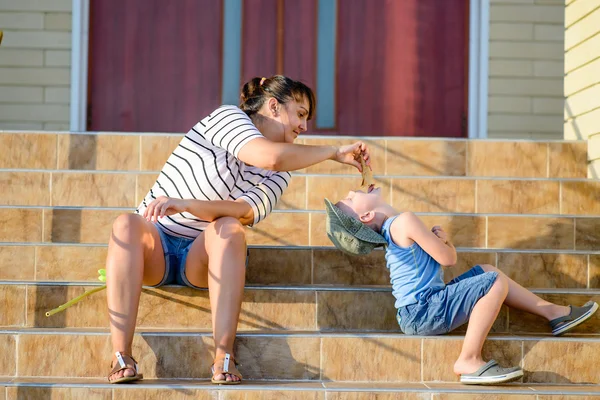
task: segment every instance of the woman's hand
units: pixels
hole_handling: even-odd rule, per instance
[[[360,141],[353,144],[339,147],[334,157],[334,160],[342,163],[355,166],[362,173],[362,169],[360,161],[360,157],[364,158],[366,165],[370,167],[370,156],[369,151],[367,145],[363,142]]]
[[[151,202],[146,209],[143,216],[149,221],[153,222],[157,222],[158,218],[183,212],[187,210],[187,200],[178,199],[162,196],[161,196]]]

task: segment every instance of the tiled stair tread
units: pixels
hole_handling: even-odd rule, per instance
[[[453,332],[448,334],[434,336],[412,335],[405,335],[399,330],[395,332],[346,331],[294,330],[238,330],[236,336],[240,338],[329,338],[333,339],[340,338],[388,339],[399,340],[425,339],[430,340],[464,340],[464,332]],[[524,333],[518,334],[490,333],[487,340],[498,341],[512,341],[579,342],[600,343],[600,331],[593,333],[582,334],[576,333],[570,333],[560,336],[554,336],[550,333]],[[0,335],[29,335],[52,336],[58,335],[89,336],[110,336],[110,330],[108,326],[100,328],[12,328],[0,328]],[[162,328],[135,328],[135,336],[175,337],[179,338],[192,337],[201,337],[212,338],[212,331],[208,329]]]
[[[327,331],[374,331],[397,332],[396,310],[390,288],[384,288],[380,290],[343,288],[322,290],[313,287],[295,288],[256,287],[244,291],[238,329],[252,331],[312,331],[316,329]],[[102,328],[108,326],[106,296],[104,292],[90,296],[74,306],[50,317],[45,316],[46,312],[83,293],[93,286],[39,285],[35,284],[20,285],[0,285],[0,293],[6,311],[0,317],[0,327],[75,328]],[[161,289],[144,289],[140,301],[137,324],[141,328],[211,329],[211,315],[208,291],[177,287],[168,287]],[[503,306],[491,330],[497,333],[549,333],[547,320]],[[582,305],[589,300],[600,302],[599,290],[570,291],[555,291],[537,294],[543,298],[558,304]],[[575,329],[579,333],[600,333],[600,312]]]
[[[409,337],[398,334],[319,334],[310,335],[294,334],[240,334],[237,338],[234,352],[241,363],[240,370],[247,379],[299,380],[316,382],[320,381],[409,383],[414,382],[458,382],[451,368],[458,356],[463,338],[459,336]],[[0,334],[0,357],[7,361],[0,366],[0,375],[7,377],[73,377],[100,378],[106,375],[111,354],[110,337],[108,333],[79,333],[56,332],[22,334],[8,332]],[[599,370],[590,367],[596,363],[600,353],[599,339],[575,337],[527,337],[506,336],[496,337],[492,335],[484,344],[483,358],[497,360],[502,365],[521,365],[525,371],[523,383],[554,383],[567,384],[600,383]],[[210,332],[191,334],[135,334],[133,342],[133,351],[146,378],[204,379],[209,377],[214,345]],[[389,365],[402,365],[404,368],[389,368]],[[13,358],[16,353],[28,356]],[[75,362],[78,368],[71,368]]]
[[[315,382],[285,381],[245,380],[243,385],[233,386],[214,385],[207,380],[153,379],[147,379],[126,385],[110,385],[104,379],[88,378],[20,378],[12,379],[0,378],[0,386],[12,387],[49,388],[97,388],[121,391],[140,389],[162,389],[166,392],[174,390],[242,391],[298,391],[340,393],[348,392],[389,393],[448,393],[481,394],[526,395],[561,395],[600,396],[600,385],[571,385],[511,384],[499,386],[470,386],[448,383],[407,383],[403,384],[383,383],[355,383],[320,381]]]
[[[375,171],[390,175],[419,175],[423,176],[440,175],[508,176],[544,177],[549,176],[586,178],[587,174],[587,143],[582,141],[476,140],[463,139],[387,137],[383,138],[355,137],[322,137],[307,135],[296,141],[301,144],[343,144],[359,139],[367,142],[371,150],[371,156]],[[27,134],[16,132],[6,132],[0,135],[0,146],[9,150],[6,155],[0,158],[0,168],[32,168],[47,169],[60,168],[92,170],[159,170],[181,139],[181,135],[110,134],[71,134],[67,133]],[[307,168],[305,172],[330,173],[353,173],[356,169],[331,161],[326,162]],[[10,150],[26,148],[33,149],[28,153]]]
[[[391,285],[355,285],[351,286],[340,284],[331,284],[277,285],[245,284],[245,290],[254,291],[287,291],[310,292],[314,291],[325,292],[391,292]],[[66,288],[71,287],[76,287],[88,290],[104,285],[104,283],[96,281],[91,282],[87,281],[22,281],[0,280],[0,289],[4,286],[25,286]],[[528,288],[532,293],[547,294],[551,294],[600,295],[600,288]],[[143,290],[148,291],[156,290],[161,291],[171,291],[183,290],[191,293],[208,291],[207,288],[192,289],[179,285],[172,284],[170,285],[164,285],[158,288],[143,286]]]
[[[569,250],[598,250],[600,246],[600,217],[583,216],[535,215],[460,214],[444,213],[425,213],[420,215],[425,224],[430,226],[439,225],[443,226],[457,247],[480,248],[558,249]],[[9,207],[0,209],[0,221],[7,221],[0,225],[0,243],[5,242],[24,243],[28,242],[105,244],[109,238],[114,220],[125,210],[101,209],[60,209],[37,207]],[[315,246],[332,246],[325,232],[326,213],[320,210],[312,212],[304,211],[278,212],[255,227],[246,230],[246,241],[252,245]]]

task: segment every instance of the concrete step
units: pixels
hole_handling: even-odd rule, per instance
[[[551,250],[596,250],[600,248],[600,217],[555,215],[418,213],[427,226],[441,225],[449,234],[456,247],[497,249],[501,248]],[[114,221],[119,214],[133,211],[127,208],[27,207],[0,207],[0,243],[73,243],[106,244]],[[247,242],[251,245],[294,246],[332,246],[325,232],[325,212],[320,211],[277,211],[254,228],[247,230]]]
[[[260,379],[313,381],[414,383],[419,382],[458,382],[452,368],[460,350],[463,338],[459,336],[412,337],[396,334],[257,333],[238,335],[234,352],[241,365],[240,370],[248,380]],[[13,378],[102,378],[108,373],[111,354],[110,336],[107,331],[35,330],[17,330],[0,332],[0,356],[4,361],[0,366],[0,375]],[[490,336],[484,346],[483,354],[486,359],[492,358],[504,365],[521,365],[525,371],[523,383],[600,384],[600,370],[593,367],[600,356],[600,340],[597,336],[556,338],[537,336]],[[133,353],[140,364],[141,370],[147,379],[209,379],[214,346],[209,333],[172,332],[142,332],[134,336]]]
[[[343,286],[389,285],[389,274],[385,262],[384,252],[378,249],[366,256],[350,256],[332,247],[251,246],[246,278],[246,284],[265,285],[334,285]],[[507,249],[492,250],[465,248],[458,248],[458,262],[455,266],[444,269],[447,281],[478,264],[491,264],[497,266],[509,276],[524,286],[531,288],[600,289],[600,251],[588,251],[546,250],[542,251]],[[0,280],[63,282],[97,282],[97,270],[105,266],[107,245],[40,243],[8,244],[0,245]]]
[[[418,212],[540,214],[567,215],[600,215],[600,203],[597,196],[600,191],[600,181],[584,179],[528,178],[505,179],[501,178],[389,176],[375,175],[375,179],[382,188],[382,196],[397,209]],[[137,207],[154,183],[158,173],[52,170],[0,170],[0,183],[6,190],[6,195],[0,201],[0,205],[74,207]],[[290,185],[276,208],[283,210],[323,210],[323,197],[336,201],[345,197],[349,191],[360,187],[361,178],[358,173],[347,175],[302,174],[294,173]]]
[[[464,176],[545,177],[576,178],[587,178],[587,141],[483,140],[423,138],[366,138],[305,135],[295,142],[302,144],[316,144],[337,145],[351,143],[358,139],[366,141],[370,148],[375,175],[402,175],[435,176],[443,175]],[[49,169],[159,171],[174,148],[178,145],[183,135],[131,133],[62,133],[0,132],[0,147],[7,150],[0,158],[0,169]],[[328,161],[307,169],[302,172],[343,174],[356,172],[352,168]]]
[[[250,286],[245,290],[238,327],[239,331],[288,331],[376,331],[399,332],[393,298],[390,287],[360,287],[300,286],[294,287]],[[49,317],[44,316],[46,312],[95,287],[78,285],[34,283],[0,284],[0,299],[4,299],[4,311],[0,317],[0,327],[37,328],[103,328],[109,325],[105,291],[91,295],[67,310]],[[141,296],[137,322],[138,328],[159,329],[193,329],[211,331],[211,313],[208,291],[174,286],[167,286],[162,288],[144,288]],[[503,307],[492,329],[497,333],[550,333],[546,319]],[[590,299],[600,303],[600,290],[557,290],[533,290],[541,297],[558,304],[582,305]],[[600,312],[573,331],[580,334],[600,333]]]
[[[6,400],[59,398],[74,400],[119,400],[130,399],[143,400],[166,399],[172,400],[187,399],[216,400],[410,400],[484,400],[495,399],[518,400],[585,400],[600,397],[600,387],[592,385],[576,385],[514,384],[494,387],[470,386],[448,383],[352,383],[323,381],[303,382],[245,380],[243,386],[214,385],[206,380],[148,379],[138,383],[127,385],[109,385],[104,379],[82,378],[18,378],[10,380],[0,381],[0,393],[4,385],[6,393]]]

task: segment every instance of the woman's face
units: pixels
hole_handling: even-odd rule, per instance
[[[282,127],[281,138],[280,142],[293,143],[300,133],[307,131],[307,123],[309,111],[309,105],[308,100],[304,98],[302,102],[294,101],[296,100],[289,101],[280,107],[280,114],[279,119]]]

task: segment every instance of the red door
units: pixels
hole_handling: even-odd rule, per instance
[[[221,63],[222,5],[220,0],[91,0],[90,5],[90,22],[88,120],[88,130],[97,131],[186,132],[202,117],[221,104]]]
[[[338,1],[337,88],[337,132],[350,135],[418,136],[442,136],[459,137],[468,135],[463,125],[466,120],[468,55],[467,34],[468,20],[465,0],[357,0],[345,1]]]
[[[337,0],[335,19],[336,25],[334,78],[324,83],[332,88],[331,125],[319,127],[313,121],[309,127],[311,133],[371,136],[466,136],[468,41],[468,0]],[[92,130],[185,132],[202,117],[221,104],[224,0],[91,0],[89,104],[88,128]],[[267,76],[278,73],[299,79],[317,90],[319,32],[318,27],[320,0],[241,0],[241,41],[239,85],[254,76]]]

